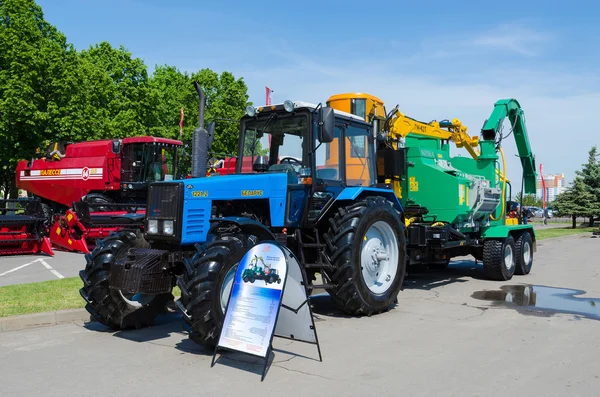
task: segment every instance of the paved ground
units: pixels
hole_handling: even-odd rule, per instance
[[[109,332],[96,323],[67,325],[0,334],[0,382],[3,396],[152,396],[175,395],[230,396],[332,395],[349,396],[396,395],[423,396],[584,396],[597,395],[600,385],[600,322],[566,314],[550,316],[499,307],[470,297],[475,291],[520,283],[587,290],[585,297],[600,297],[600,239],[576,237],[541,242],[535,257],[534,268],[529,276],[516,276],[507,284],[480,279],[480,269],[472,262],[453,263],[448,271],[410,276],[394,310],[369,318],[347,318],[334,311],[326,298],[314,297],[318,336],[321,342],[324,361],[319,363],[315,346],[276,339],[274,359],[264,382],[260,382],[261,365],[254,360],[231,354],[224,355],[214,368],[210,368],[210,354],[189,341],[181,321],[175,316],[164,318],[162,324],[151,328],[126,332]]]
[[[28,255],[0,256],[0,286],[44,281],[66,277],[70,277],[77,276],[79,271],[84,268],[85,264],[84,254],[71,253],[55,250],[55,256],[41,255]]]

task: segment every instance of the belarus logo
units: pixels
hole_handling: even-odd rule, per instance
[[[86,167],[84,167],[82,171],[82,178],[84,181],[89,179],[90,173],[90,172],[88,168]]]

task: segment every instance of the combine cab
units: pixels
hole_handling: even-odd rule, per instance
[[[55,245],[68,250],[89,253],[88,245],[112,232],[126,228],[141,229],[149,183],[176,179],[179,141],[152,137],[133,137],[122,139],[93,141],[69,144],[57,143],[48,146],[45,157],[29,161],[23,160],[18,163],[16,173],[17,187],[40,199],[46,223],[50,224],[50,241]]]
[[[40,201],[36,199],[13,199],[11,200],[0,200],[0,255],[31,254],[45,253],[49,255],[53,255],[50,240],[45,236],[46,230],[45,219]]]

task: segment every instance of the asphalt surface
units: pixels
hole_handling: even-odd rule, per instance
[[[0,287],[8,285],[44,281],[77,276],[80,270],[85,267],[85,259],[83,254],[65,252],[54,250],[55,256],[41,255],[28,255],[0,256]]]
[[[275,338],[275,351],[265,381],[260,383],[261,361],[227,352],[211,369],[211,354],[189,340],[181,319],[176,315],[164,316],[158,326],[134,331],[113,332],[96,323],[62,325],[0,334],[0,383],[2,396],[154,396],[177,395],[228,396],[280,396],[284,395],[343,396],[399,395],[420,396],[585,396],[596,395],[600,387],[600,322],[579,315],[511,309],[471,297],[476,291],[495,290],[502,286],[528,283],[533,285],[570,288],[587,291],[582,297],[600,298],[600,239],[575,236],[540,242],[531,275],[515,277],[507,283],[481,280],[481,269],[472,261],[453,262],[446,271],[409,275],[396,307],[389,312],[367,318],[349,318],[335,311],[326,297],[313,297],[316,325],[324,360],[319,363],[315,346]]]

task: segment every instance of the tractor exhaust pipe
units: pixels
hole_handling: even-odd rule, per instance
[[[192,165],[191,174],[193,178],[198,178],[206,176],[208,156],[209,133],[204,128],[205,95],[202,89],[198,83],[194,81],[194,85],[200,100],[199,104],[198,127],[194,130],[192,140]]]

